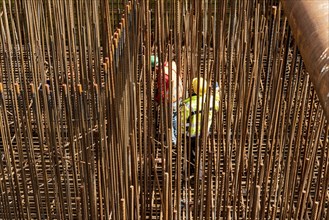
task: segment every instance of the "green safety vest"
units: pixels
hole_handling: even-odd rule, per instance
[[[202,108],[205,107],[204,104],[206,100],[206,96],[191,96],[193,97],[187,99],[183,101],[180,110],[181,108],[182,134],[186,133],[186,135],[191,137],[200,136],[201,132],[202,124]],[[211,95],[210,98],[207,130],[209,133],[211,125],[213,114],[213,95]],[[219,108],[219,94],[216,93],[216,97],[214,109],[217,112]],[[197,101],[199,97],[199,108],[197,108]],[[197,124],[197,114],[198,116],[198,127]],[[198,133],[197,131],[198,128]]]

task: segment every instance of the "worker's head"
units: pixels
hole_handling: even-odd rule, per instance
[[[192,81],[192,86],[193,92],[199,95],[204,94],[202,93],[206,93],[207,89],[207,84],[206,80],[204,80],[201,76],[198,80],[198,78],[194,78]]]
[[[154,55],[151,55],[151,67],[154,68],[157,66],[158,66],[158,57]]]

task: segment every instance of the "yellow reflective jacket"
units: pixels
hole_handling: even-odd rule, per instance
[[[205,107],[203,103],[205,103],[206,99],[206,96],[197,96],[195,95],[183,101],[180,109],[181,111],[181,116],[182,134],[186,133],[186,135],[191,137],[200,136],[201,132],[202,124],[202,108]],[[210,98],[208,120],[208,126],[207,130],[209,133],[211,125],[213,114],[213,95],[211,95]],[[219,93],[216,93],[215,98],[215,103],[214,110],[217,112],[219,108]],[[198,115],[198,127],[197,124],[197,113]],[[199,108],[197,108],[197,104],[199,104]],[[197,101],[199,97],[199,103],[197,103],[198,101]],[[198,129],[198,132],[195,130]]]

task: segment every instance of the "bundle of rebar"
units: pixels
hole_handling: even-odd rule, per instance
[[[279,1],[151,0],[141,1],[76,0],[60,1],[3,0],[0,9],[0,63],[0,219],[329,219],[329,123],[321,101],[307,71],[292,31]],[[217,82],[220,89],[217,113],[208,100],[202,103],[201,117],[197,117],[202,135],[196,140],[196,162],[189,161],[189,138],[183,130],[183,112],[178,111],[178,127],[177,144],[172,144],[172,99],[155,102],[156,91],[160,89],[156,80],[158,72],[152,68],[150,56],[157,56],[160,69],[165,62],[174,60],[177,65],[177,80],[172,79],[172,67],[169,63],[169,82],[183,80],[183,100],[191,96],[192,78],[203,78],[208,82],[207,99],[216,95],[212,85]],[[173,83],[169,83],[169,97],[178,92]],[[212,126],[209,133],[207,123],[212,114]],[[190,167],[195,167],[195,175],[191,176]]]

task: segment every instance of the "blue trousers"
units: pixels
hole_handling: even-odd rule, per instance
[[[177,120],[179,108],[180,102],[181,104],[181,99],[180,99],[177,101],[172,103],[172,112],[173,110],[172,115],[172,144],[175,145],[177,144],[177,128],[178,124],[177,126]]]
[[[177,144],[177,115],[178,115],[177,111],[173,111],[172,118],[172,144],[175,145]]]

